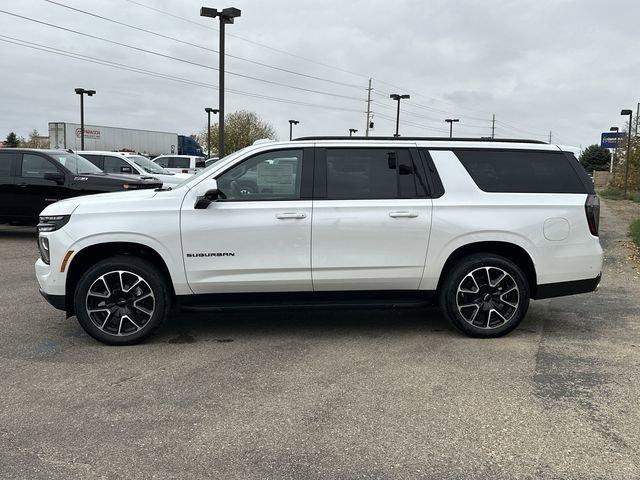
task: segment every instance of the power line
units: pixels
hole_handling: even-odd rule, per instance
[[[0,35],[0,41],[58,55],[101,65],[142,74],[158,78],[169,80],[180,83],[212,89],[218,89],[218,86],[181,77],[122,64],[56,48],[4,35]],[[338,111],[342,111],[358,113],[364,113],[364,111],[342,107],[304,102],[286,98],[275,97],[234,89],[226,89],[229,93],[282,103],[291,104]]]
[[[48,3],[90,16],[122,26],[156,36],[194,47],[207,51],[219,54],[218,50],[160,33],[97,14],[71,6],[52,0],[42,0]],[[283,72],[325,82],[347,87],[364,90],[363,86],[339,81],[283,68],[253,60],[227,53],[226,52],[225,56],[253,64]]]
[[[218,71],[218,68],[189,60],[138,47],[79,31],[42,21],[3,10],[0,10],[1,13],[58,29],[120,46],[153,55],[212,70]],[[349,100],[364,101],[362,98],[353,97],[329,92],[322,91],[291,85],[255,77],[235,72],[227,71],[228,74],[265,83],[307,92],[330,96]]]
[[[307,57],[276,48],[260,42],[255,41],[243,36],[231,33],[225,33],[227,35],[257,46],[299,59],[321,66],[345,73],[363,78],[369,78],[369,76],[315,60]],[[151,6],[134,0],[123,0],[125,1],[170,17],[178,19],[203,28],[217,32],[218,29],[182,16],[177,15]]]
[[[430,100],[444,103],[448,103],[452,105],[457,105],[452,102],[448,100],[440,99],[434,97],[430,97],[416,93],[410,89],[408,89],[394,85],[390,83],[377,78],[373,78],[378,82],[391,87],[395,89],[400,89],[409,93],[412,95]],[[467,107],[458,107],[466,110],[486,114],[492,114],[482,110],[474,109]]]
[[[228,33],[228,35],[258,46],[286,55],[328,68],[345,73],[363,78],[369,78],[369,76],[361,73],[348,70],[315,60],[261,43],[236,34]],[[374,78],[377,82],[390,87],[411,93],[414,96],[442,103],[447,103],[463,110],[490,115],[493,113],[468,107],[461,107],[449,100],[426,96],[417,93],[411,89],[407,89],[382,80],[378,78]],[[218,31],[217,29],[205,24],[151,6],[135,0],[123,0],[125,1],[170,17],[178,19],[209,30]],[[405,102],[418,108],[449,116],[452,112],[445,110],[420,104],[412,101]],[[491,122],[491,119],[463,115],[457,115],[468,119]],[[388,98],[389,93],[387,92],[380,94]],[[374,89],[374,93],[377,93]]]

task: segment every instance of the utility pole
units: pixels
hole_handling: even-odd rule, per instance
[[[494,139],[495,137],[495,114],[493,114],[492,117],[491,138]]]
[[[550,131],[549,134],[549,144],[553,143],[552,142],[552,131]]]
[[[368,87],[367,92],[368,90],[367,102],[366,123],[366,132],[365,136],[367,137],[369,136],[369,132],[371,119],[371,102],[372,82],[372,78],[369,79]]]
[[[635,137],[639,136],[638,135],[638,123],[640,116],[640,102],[638,102],[637,107],[636,121],[635,128]]]
[[[218,17],[220,22],[219,33],[219,126],[219,158],[223,158],[225,149],[224,135],[225,112],[224,107],[225,89],[224,85],[225,73],[225,25],[234,23],[235,18],[241,16],[241,10],[233,7],[226,8],[222,10],[218,10],[214,8],[205,7],[201,7],[200,16],[213,18]]]

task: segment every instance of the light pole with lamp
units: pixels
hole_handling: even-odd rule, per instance
[[[397,105],[396,126],[396,131],[394,135],[394,137],[399,137],[399,125],[400,105],[400,101],[403,99],[409,99],[411,95],[405,94],[392,94],[391,93],[390,98],[397,101]]]
[[[449,128],[450,132],[449,138],[452,138],[452,131],[453,123],[455,123],[459,122],[459,119],[454,119],[448,118],[450,119],[445,119],[445,122],[449,124]]]
[[[225,71],[225,25],[234,23],[235,18],[241,16],[241,10],[233,7],[226,8],[222,10],[218,10],[214,8],[205,7],[201,7],[200,16],[212,18],[219,17],[220,21],[219,36],[219,92],[219,140],[218,157],[223,159],[225,150],[224,137],[224,129],[225,113],[224,99],[225,89],[224,85]]]
[[[81,142],[81,150],[84,150],[85,146],[84,141],[85,137],[84,118],[84,103],[83,99],[85,94],[88,96],[92,96],[96,94],[96,90],[88,90],[81,88],[76,88],[74,92],[80,96],[80,120],[81,128],[80,126]]]

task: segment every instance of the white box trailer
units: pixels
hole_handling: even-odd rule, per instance
[[[103,150],[110,151],[129,150],[149,155],[153,157],[162,154],[177,154],[179,146],[177,133],[173,133],[91,125],[85,125],[85,150]],[[49,122],[49,131],[50,149],[64,149],[81,150],[81,132],[79,124],[60,122]]]

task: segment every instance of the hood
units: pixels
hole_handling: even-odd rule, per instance
[[[158,175],[159,179],[163,182],[164,185],[173,186],[178,184],[193,176],[192,174],[177,173],[169,175],[166,174]]]
[[[89,205],[97,203],[107,203],[117,201],[131,201],[133,202],[154,197],[158,193],[152,189],[140,189],[142,190],[122,191],[89,195],[74,197],[59,201],[48,206],[42,211],[40,215],[54,216],[57,215],[70,215],[80,205]]]
[[[73,174],[72,178],[74,183],[90,182],[92,184],[108,186],[117,184],[122,185],[126,183],[141,184],[151,187],[155,184],[161,183],[158,179],[148,175],[125,174],[105,173],[84,173],[80,174]]]

